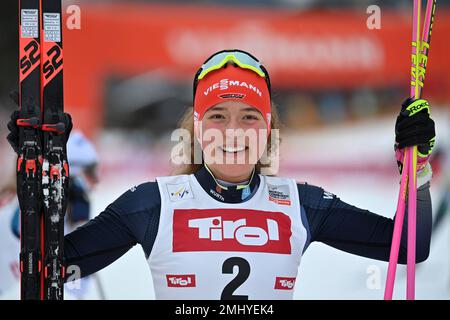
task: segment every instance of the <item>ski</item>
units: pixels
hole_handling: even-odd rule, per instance
[[[42,151],[43,155],[42,172],[42,180],[43,212],[44,216],[42,252],[43,256],[43,299],[50,300],[63,300],[63,289],[65,268],[63,256],[64,230],[64,218],[66,209],[69,174],[64,133],[63,81],[62,17],[61,0],[41,0],[41,45],[42,49],[41,60],[41,87],[42,109]]]
[[[41,116],[40,75],[40,5],[39,0],[19,0],[19,118],[17,123],[19,127],[19,150],[17,164],[17,191],[21,213],[21,235],[20,240],[21,244],[20,259],[21,285],[21,299],[32,300],[41,299],[41,273],[42,269],[41,256],[41,225],[42,221],[41,190],[41,165],[42,161],[41,138],[39,127]]]
[[[64,234],[64,217],[66,208],[69,173],[64,135],[63,80],[63,65],[61,0],[19,0],[19,117],[17,123],[19,127],[19,148],[17,164],[17,190],[21,214],[21,245],[20,260],[21,282],[21,299],[28,300],[32,299],[59,300],[63,299],[63,288],[65,271],[63,250]]]

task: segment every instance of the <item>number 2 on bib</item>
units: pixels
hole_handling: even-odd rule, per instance
[[[235,278],[226,285],[221,295],[221,300],[247,300],[249,299],[248,295],[233,295],[234,291],[242,285],[248,278],[251,270],[250,265],[247,260],[240,257],[231,257],[224,261],[222,268],[222,274],[233,274],[234,265],[238,267],[238,272]]]

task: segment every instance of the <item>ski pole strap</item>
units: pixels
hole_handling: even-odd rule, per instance
[[[64,123],[60,122],[59,123],[53,124],[46,124],[42,125],[42,131],[51,132],[61,135],[65,133],[65,131],[66,127]]]
[[[36,117],[33,117],[29,118],[25,118],[17,119],[16,123],[18,126],[27,127],[31,127],[35,129],[39,128],[40,122],[40,120]]]

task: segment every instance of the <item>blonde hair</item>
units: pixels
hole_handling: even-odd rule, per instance
[[[195,138],[194,127],[193,107],[189,107],[179,121],[179,128],[188,131],[191,137],[190,141],[182,141],[183,146],[180,150],[190,150],[189,164],[182,164],[177,166],[172,170],[171,175],[192,174],[198,171],[204,164],[195,163],[194,158],[194,150],[200,147],[198,142]],[[282,125],[279,119],[277,108],[273,102],[271,104],[271,121],[270,125],[271,131],[267,139],[266,154],[270,155],[271,153],[276,151],[282,139],[271,139],[272,133],[274,129],[279,129]],[[262,164],[259,159],[255,168],[255,173],[261,173],[261,169],[267,167],[271,167],[271,161],[269,157],[268,164]],[[190,145],[186,144],[190,143]]]

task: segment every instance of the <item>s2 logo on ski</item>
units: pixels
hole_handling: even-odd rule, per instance
[[[43,68],[44,75],[45,79],[47,79],[56,71],[62,66],[63,61],[61,55],[61,48],[57,45],[55,45],[47,51],[47,56],[49,59],[44,63]]]
[[[20,63],[21,75],[25,76],[25,75],[40,59],[39,49],[39,45],[35,40],[31,40],[23,49],[22,55],[23,53],[24,55],[20,58]]]

